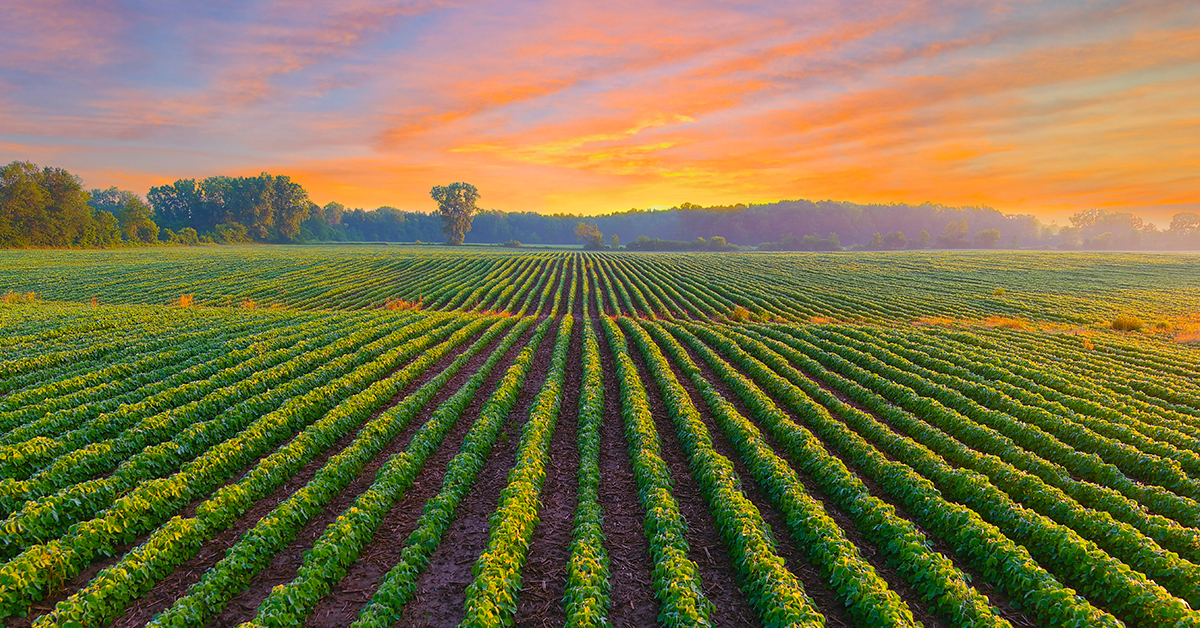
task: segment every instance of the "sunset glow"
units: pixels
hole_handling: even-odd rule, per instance
[[[1138,213],[1162,225],[1180,211],[1200,211],[1200,5],[1192,1],[938,2],[392,2],[353,0],[314,6],[307,2],[126,3],[0,0],[0,161],[28,160],[77,172],[89,189],[115,185],[144,195],[151,185],[212,175],[287,174],[306,186],[314,202],[429,211],[431,186],[465,180],[479,187],[482,207],[514,211],[597,213],[689,202],[705,205],[797,198],[987,206],[1062,221],[1073,212],[1094,207]]]

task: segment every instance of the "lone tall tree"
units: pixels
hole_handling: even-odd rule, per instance
[[[431,195],[438,204],[438,211],[443,221],[443,231],[447,238],[447,244],[461,245],[471,227],[472,217],[478,210],[476,203],[480,196],[476,187],[467,183],[457,182],[447,186],[436,186],[432,188]]]

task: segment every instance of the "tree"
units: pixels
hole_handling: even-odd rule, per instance
[[[577,240],[583,242],[585,249],[591,249],[595,250],[604,248],[603,241],[603,236],[596,225],[579,222],[575,229],[575,233]]]
[[[158,238],[159,228],[152,219],[153,209],[135,194],[126,199],[116,214],[120,225],[121,234],[128,242],[142,242],[146,243],[157,242]]]
[[[611,237],[612,248],[615,249],[619,248],[620,244],[620,240],[618,234],[613,234]]]
[[[994,229],[986,229],[976,232],[974,239],[976,244],[981,248],[994,248],[1001,238],[1001,231]]]
[[[288,241],[294,241],[300,233],[300,226],[310,215],[310,203],[306,190],[287,176],[275,176],[271,182],[271,189],[269,195],[274,225],[281,239]],[[271,178],[269,174],[263,172],[262,177]]]
[[[929,248],[931,240],[931,237],[928,231],[923,229],[919,232],[916,248],[923,249]]]
[[[946,248],[963,248],[968,246],[967,234],[969,233],[969,227],[966,218],[960,221],[950,221],[945,228],[943,234],[938,236],[937,240],[939,247]]]
[[[0,242],[5,246],[14,246],[18,247],[43,245],[44,234],[48,231],[49,218],[46,211],[48,200],[48,192],[38,181],[39,171],[37,166],[30,162],[14,162],[0,170]]]
[[[900,250],[906,248],[907,242],[906,238],[902,231],[895,231],[893,232],[889,232],[883,239],[882,243],[884,248],[891,250]]]
[[[120,245],[122,233],[119,225],[118,218],[108,211],[98,211],[95,215],[95,233],[91,240],[90,245],[105,247]],[[157,226],[154,231],[156,237],[157,235]]]
[[[443,231],[447,238],[447,243],[453,245],[462,245],[466,235],[471,229],[472,216],[478,211],[476,204],[480,196],[476,187],[467,183],[457,182],[447,186],[436,186],[431,189],[431,197],[438,203],[438,211],[443,221]]]
[[[41,168],[29,162],[13,162],[0,169],[0,246],[13,247],[44,246],[71,247],[107,246],[113,243],[110,219],[115,220],[112,211],[94,209],[89,203],[92,196],[83,189],[81,179],[63,169],[52,167]]]
[[[147,197],[162,225],[175,230],[192,224],[194,215],[199,212],[203,197],[200,188],[194,179],[180,179],[169,185],[151,187]]]
[[[337,202],[330,202],[324,206],[323,211],[324,220],[327,225],[332,226],[339,225],[346,210],[345,206]]]
[[[882,234],[876,231],[865,248],[872,250],[881,250],[884,246],[884,242]]]
[[[1169,230],[1173,233],[1184,236],[1190,235],[1200,230],[1200,215],[1189,212],[1187,213],[1181,213],[1174,216],[1170,225]]]

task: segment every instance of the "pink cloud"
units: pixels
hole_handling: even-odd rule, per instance
[[[324,4],[282,0],[264,4],[229,5],[229,14],[166,8],[152,19],[105,5],[14,5],[9,59],[0,64],[1,152],[38,154],[96,179],[94,185],[267,170],[295,175],[319,198],[357,205],[425,206],[430,185],[464,179],[477,183],[495,208],[593,212],[679,202],[723,203],[801,197],[994,205],[1005,210],[1059,212],[1085,207],[1199,205],[1194,137],[1200,9],[1182,0],[1108,0],[1081,6],[1044,2],[892,3],[644,3],[385,2],[369,0]],[[132,36],[146,20],[181,38],[157,58],[161,43]],[[86,80],[62,67],[90,67]],[[30,82],[21,72],[40,72],[48,79]],[[39,136],[38,145],[12,136]]]

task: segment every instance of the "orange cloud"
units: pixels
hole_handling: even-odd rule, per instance
[[[1186,208],[1200,210],[1195,102],[1200,102],[1200,7],[1178,0],[1105,0],[1083,6],[1037,1],[861,3],[575,2],[452,3],[363,0],[327,5],[282,0],[225,7],[158,7],[153,17],[100,5],[20,8],[0,31],[16,54],[0,60],[0,152],[12,158],[34,157],[79,172],[90,186],[128,185],[139,191],[174,178],[271,171],[295,176],[319,202],[338,200],[351,206],[427,208],[430,186],[460,179],[477,184],[488,207],[515,210],[597,212],[682,202],[721,203],[799,198],[980,204],[1056,217],[1090,207],[1135,209],[1149,216]],[[139,37],[147,23],[162,31],[158,37]],[[73,16],[54,23],[55,10]]]

